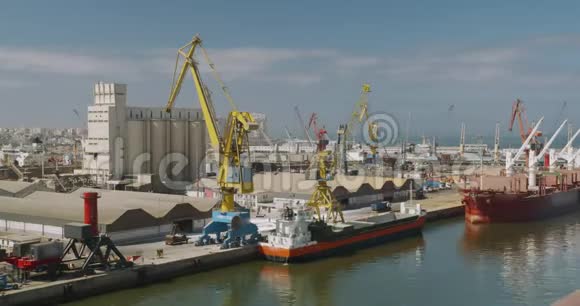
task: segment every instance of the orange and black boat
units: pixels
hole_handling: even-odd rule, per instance
[[[311,211],[307,210],[299,210],[295,212],[288,208],[282,217],[276,224],[276,230],[267,236],[267,241],[259,244],[260,253],[268,260],[287,263],[305,261],[331,256],[405,237],[420,234],[424,225],[426,213],[417,205],[411,209],[405,209],[403,203],[401,212],[388,212],[357,220],[341,223],[329,224],[323,221],[313,219]]]

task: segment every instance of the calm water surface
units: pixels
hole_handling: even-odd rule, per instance
[[[422,237],[408,239],[361,251],[345,256],[309,263],[288,266],[258,261],[215,271],[181,278],[168,282],[91,298],[66,305],[101,306],[200,305],[270,306],[277,305],[335,305],[339,306],[388,305],[547,305],[580,287],[580,213],[544,222],[521,224],[472,226],[459,219],[432,224],[426,227]]]

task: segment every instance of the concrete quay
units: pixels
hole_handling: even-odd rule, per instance
[[[170,249],[164,248],[164,257],[153,259],[145,255],[141,263],[137,262],[133,268],[86,276],[78,278],[25,286],[21,289],[2,292],[0,296],[0,305],[6,306],[27,305],[52,305],[63,302],[81,299],[90,296],[144,285],[165,280],[184,275],[191,274],[254,260],[258,258],[257,246],[250,246],[227,250],[220,250],[218,246],[196,247],[192,244],[187,244]]]
[[[133,268],[118,271],[104,272],[93,275],[70,279],[65,279],[53,282],[37,282],[27,285],[20,289],[0,293],[0,305],[4,306],[29,305],[52,305],[63,302],[81,299],[90,296],[136,287],[185,275],[206,271],[259,259],[258,249],[254,246],[248,246],[241,248],[226,250],[220,250],[218,245],[210,246],[196,247],[192,244],[173,246],[165,246],[163,242],[152,242],[150,243],[124,246],[118,247],[127,256],[140,256],[136,261]],[[464,214],[464,207],[461,203],[461,196],[456,190],[447,190],[428,194],[428,199],[417,200],[427,212],[427,218],[428,222],[460,216]],[[373,213],[369,207],[360,209],[345,211],[345,220],[353,220],[366,217]],[[273,229],[272,222],[266,218],[254,218],[261,230]],[[157,249],[163,249],[163,257],[157,257]],[[197,237],[192,236],[192,241]]]

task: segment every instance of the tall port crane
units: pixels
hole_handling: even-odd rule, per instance
[[[378,135],[378,123],[369,121],[368,106],[368,94],[371,90],[370,84],[365,83],[362,85],[361,94],[359,99],[355,105],[355,109],[352,113],[351,118],[349,122],[346,127],[345,136],[345,141],[352,137],[353,137],[352,132],[357,122],[360,124],[367,123],[367,126],[362,128],[368,128],[368,134],[370,139],[366,139],[374,159],[376,156],[377,151]]]
[[[248,209],[236,209],[234,199],[235,192],[248,193],[253,192],[253,176],[251,167],[244,166],[242,159],[244,154],[249,155],[249,145],[248,136],[249,132],[258,129],[258,125],[249,112],[238,111],[225,85],[221,79],[202,44],[201,38],[197,35],[188,43],[182,47],[178,51],[171,91],[165,111],[170,113],[180,90],[188,69],[191,73],[212,147],[219,153],[219,172],[217,178],[221,193],[221,209],[212,211],[212,222],[205,226],[201,237],[196,244],[203,245],[221,241],[223,248],[233,247],[242,244],[255,242],[258,237],[257,226],[250,222],[250,214]],[[202,81],[197,62],[194,58],[194,54],[197,48],[201,50],[215,78],[218,82],[232,108],[228,116],[224,132],[220,131],[213,104],[208,93],[209,91]],[[180,60],[183,62],[179,68]]]
[[[325,220],[329,222],[335,222],[339,221],[344,222],[341,206],[334,196],[327,182],[336,171],[337,159],[336,155],[326,149],[329,142],[327,132],[324,128],[318,128],[317,123],[317,113],[312,113],[309,120],[308,129],[313,128],[317,141],[317,151],[315,157],[315,163],[318,171],[317,184],[313,193],[306,203],[306,205],[314,209],[319,220]],[[323,217],[323,208],[326,212],[326,217]]]
[[[531,133],[532,128],[529,124],[526,114],[525,108],[522,101],[520,99],[516,99],[513,104],[510,119],[509,132],[513,131],[513,127],[517,118],[519,128],[520,136],[523,144]],[[538,138],[542,136],[542,131],[536,131],[533,135],[530,142],[530,146],[535,150],[539,150],[541,145]]]

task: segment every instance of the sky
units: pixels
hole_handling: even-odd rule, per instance
[[[468,136],[493,135],[496,122],[500,122],[505,134],[513,100],[520,97],[525,103],[530,121],[545,115],[544,130],[553,131],[565,117],[580,128],[580,21],[577,17],[580,7],[578,1],[356,1],[78,1],[23,1],[1,4],[0,17],[0,127],[78,127],[86,125],[86,107],[92,103],[92,84],[99,81],[128,83],[128,104],[136,106],[164,106],[168,97],[177,49],[199,33],[240,110],[266,113],[271,134],[282,136],[285,125],[293,134],[302,135],[293,110],[298,106],[306,120],[313,111],[318,114],[319,124],[334,132],[339,123],[348,123],[364,82],[370,83],[369,109],[371,113],[388,115],[397,126],[397,132],[418,136],[459,137],[460,123],[466,122]],[[212,90],[218,113],[225,115],[230,108],[200,57],[204,78]],[[189,77],[176,107],[199,107]]]

